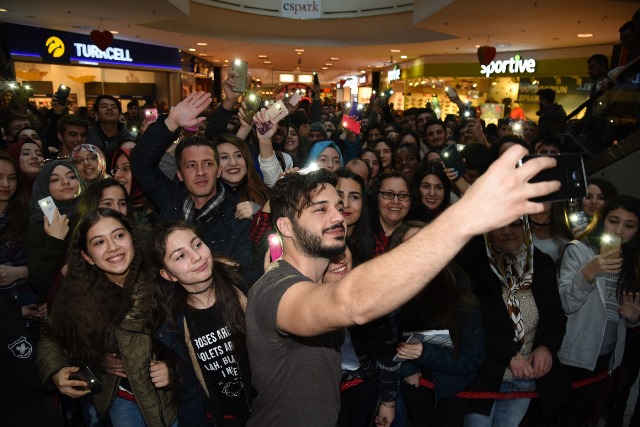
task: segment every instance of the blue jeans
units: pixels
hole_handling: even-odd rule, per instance
[[[109,415],[110,420],[113,427],[146,427],[146,424],[142,415],[136,403],[119,397],[116,397],[112,405]],[[170,427],[178,427],[178,420],[176,419],[171,425]]]
[[[470,413],[465,416],[464,423],[464,427],[511,427],[518,426],[526,413],[531,399],[513,399],[495,400],[491,412],[488,416],[483,414],[475,413]],[[501,383],[500,392],[531,391],[535,390],[535,380],[523,380],[513,379],[513,380]]]

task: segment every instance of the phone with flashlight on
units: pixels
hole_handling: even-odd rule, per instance
[[[232,78],[236,86],[232,88],[232,92],[243,93],[247,91],[248,66],[248,63],[239,59],[235,59],[232,64],[231,68],[234,73]]]
[[[282,244],[281,239],[278,233],[273,233],[268,236],[268,241],[271,260],[272,262],[277,260],[281,258],[283,253]]]
[[[622,240],[621,236],[613,234],[605,233],[601,238],[599,250],[599,254],[603,254],[617,248],[617,252],[613,254],[608,256],[607,258],[615,259],[620,257],[620,252],[621,248]]]

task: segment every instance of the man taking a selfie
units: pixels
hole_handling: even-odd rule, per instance
[[[354,325],[361,325],[392,312],[417,294],[456,254],[472,237],[505,225],[525,214],[542,212],[543,205],[528,200],[559,189],[559,182],[527,183],[539,171],[555,164],[552,158],[537,158],[516,169],[516,164],[527,152],[523,147],[517,146],[507,150],[459,201],[402,245],[356,268],[337,283],[322,284],[321,280],[331,257],[345,251],[345,229],[342,200],[336,191],[337,177],[330,172],[321,170],[307,174],[288,174],[277,182],[273,189],[271,202],[272,218],[282,240],[283,255],[250,290],[246,315],[247,344],[252,372],[252,382],[258,393],[253,403],[249,426],[321,426],[336,425],[340,406],[339,387],[341,376],[341,348],[344,328]],[[390,411],[380,413],[379,425],[390,425],[394,416],[394,402],[387,402]],[[391,271],[395,280],[388,280]]]

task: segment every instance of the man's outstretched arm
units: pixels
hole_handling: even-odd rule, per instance
[[[287,290],[280,301],[277,316],[278,327],[287,332],[302,336],[312,336],[356,324],[363,324],[380,317],[398,308],[414,296],[439,273],[472,237],[508,224],[523,215],[542,212],[543,204],[531,202],[531,198],[548,194],[559,189],[559,182],[528,183],[540,170],[555,166],[555,160],[545,157],[526,162],[523,166],[516,168],[516,163],[528,152],[520,146],[515,146],[506,151],[472,187],[459,202],[449,208],[435,220],[409,240],[391,251],[356,268],[339,282],[328,284],[305,282],[298,283]]]

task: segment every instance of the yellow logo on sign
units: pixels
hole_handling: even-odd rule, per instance
[[[61,57],[65,51],[65,46],[61,39],[57,37],[53,36],[47,39],[46,44],[48,53],[52,55],[55,58]]]

